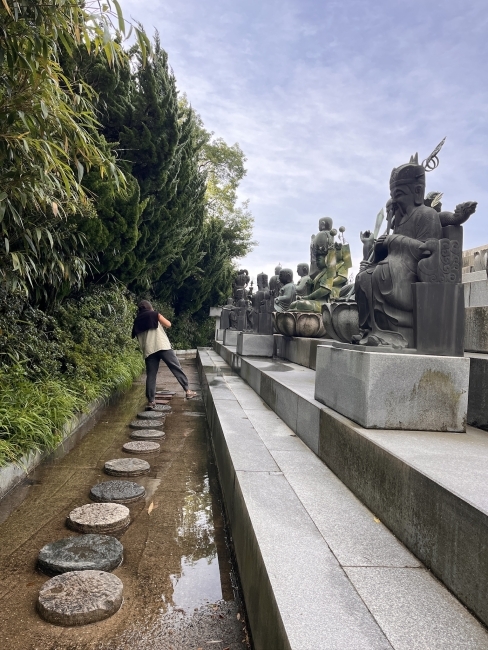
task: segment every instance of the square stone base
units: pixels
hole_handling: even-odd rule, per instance
[[[366,428],[464,432],[466,428],[470,362],[468,358],[396,353],[358,347],[354,349],[341,343],[333,343],[317,347],[315,399]]]
[[[218,328],[215,333],[215,340],[223,342],[223,335],[225,330]]]
[[[223,342],[224,346],[236,346],[237,344],[237,339],[239,333],[241,333],[237,330],[235,330],[225,329],[223,335]]]
[[[274,340],[273,335],[265,335],[240,332],[237,341],[237,354],[244,356],[273,357],[274,347]]]

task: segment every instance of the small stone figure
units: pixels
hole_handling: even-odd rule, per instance
[[[318,228],[319,226],[319,232],[323,232],[326,231],[330,232],[333,238],[338,232],[333,228],[333,220],[329,217],[323,217],[319,219]],[[318,271],[315,259],[314,250],[314,242],[316,235],[311,235],[310,252],[310,275],[312,275]]]
[[[312,282],[309,273],[309,263],[300,263],[297,267],[297,273],[300,278],[299,282],[295,286],[297,296],[301,296],[306,295],[310,292],[309,287]]]
[[[287,311],[289,308],[291,303],[295,301],[296,295],[296,290],[293,281],[293,270],[286,268],[280,271],[279,280],[282,285],[278,296],[274,301],[274,307],[275,311]]]
[[[253,316],[252,320],[253,326],[253,330],[255,333],[259,333],[259,315],[263,304],[265,299],[265,293],[268,288],[268,276],[263,272],[257,275],[257,291],[253,294],[252,299],[252,304]]]
[[[281,285],[279,281],[279,275],[282,268],[281,264],[278,264],[275,268],[275,275],[272,276],[269,282],[269,289],[272,294],[273,298],[278,296]]]
[[[369,229],[364,232],[360,232],[360,238],[363,245],[363,261],[368,261],[370,257],[373,250],[374,244],[374,234]]]

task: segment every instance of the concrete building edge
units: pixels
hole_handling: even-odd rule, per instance
[[[202,364],[200,355],[197,355],[197,364],[213,450],[223,497],[225,514],[230,530],[235,557],[237,562],[247,616],[252,636],[253,646],[256,650],[292,650],[285,629],[274,595],[272,587],[247,510],[246,506],[225,440],[219,419],[216,405],[208,385],[206,374],[207,367]]]
[[[486,546],[488,535],[488,517],[470,504],[361,434],[329,409],[322,409],[320,417],[319,451],[318,456],[336,475],[393,533],[481,622],[488,626],[488,550]]]

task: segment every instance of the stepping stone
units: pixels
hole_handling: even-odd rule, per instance
[[[161,411],[171,411],[171,406],[165,406],[161,407],[156,411],[155,410],[139,412],[137,415],[137,419],[148,420],[155,420],[160,419],[166,417]]]
[[[107,619],[120,609],[123,599],[123,584],[117,576],[101,571],[88,570],[84,571],[73,571],[56,576],[45,583],[39,593],[37,605],[39,613],[43,619],[55,625],[70,626],[77,626],[84,625]]]
[[[90,491],[90,496],[93,501],[100,502],[130,503],[142,499],[145,495],[145,488],[137,483],[128,481],[118,480],[112,480],[100,483],[92,487]]]
[[[67,520],[67,525],[75,531],[87,534],[94,533],[113,533],[122,530],[128,526],[130,522],[130,511],[126,506],[114,503],[94,503],[84,505],[75,509],[69,513]]]
[[[169,404],[169,400],[160,400],[162,401],[157,401],[155,406],[151,407],[145,407],[145,411],[160,411],[164,410],[161,407]]]
[[[159,415],[159,419],[157,420],[154,419],[150,420],[144,420],[140,419],[131,421],[129,425],[130,428],[138,429],[147,428],[163,427],[164,423],[164,416]]]
[[[123,557],[123,546],[116,538],[108,535],[88,534],[61,539],[45,546],[41,549],[38,558],[38,566],[42,571],[52,574],[63,573],[71,571],[98,570],[103,571],[111,571],[121,564]]]
[[[136,441],[128,442],[123,445],[123,450],[129,453],[133,453],[142,454],[158,452],[160,449],[160,444],[155,442],[145,441],[140,441]]]
[[[135,440],[158,440],[164,438],[166,434],[164,431],[153,429],[145,429],[141,430],[136,430],[130,433],[130,437]]]
[[[156,393],[156,395],[170,395],[172,396],[176,394],[176,391],[164,390],[157,390]]]
[[[105,462],[104,469],[105,473],[115,476],[136,476],[146,474],[150,471],[150,466],[148,462],[137,458],[123,458],[119,459],[115,459]],[[156,430],[148,430],[151,431],[155,431],[160,438],[162,434]]]

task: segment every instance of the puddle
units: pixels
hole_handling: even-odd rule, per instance
[[[99,413],[97,421],[83,438],[64,456],[58,453],[44,463],[21,485],[0,503],[0,517],[5,517],[0,529],[0,625],[5,645],[11,650],[147,650],[190,650],[207,647],[217,650],[248,648],[243,607],[238,593],[236,572],[231,560],[222,513],[216,469],[208,445],[206,423],[201,404],[185,401],[181,392],[172,399],[173,416],[165,421],[166,438],[161,443],[161,453],[143,456],[152,466],[149,475],[131,478],[146,488],[146,500],[129,505],[132,525],[118,536],[124,547],[124,562],[114,572],[124,583],[124,604],[117,615],[98,624],[77,628],[61,628],[47,624],[38,617],[35,606],[38,590],[48,578],[35,570],[38,551],[45,544],[73,534],[65,528],[66,515],[74,508],[89,502],[88,493],[92,485],[112,478],[102,472],[105,461],[126,456],[121,449],[130,432],[127,425],[144,403],[144,386],[136,383],[131,390]],[[164,366],[158,376],[158,385],[177,389],[176,383]],[[192,384],[199,383],[194,360],[181,362]],[[18,620],[22,620],[23,637],[18,634]]]

